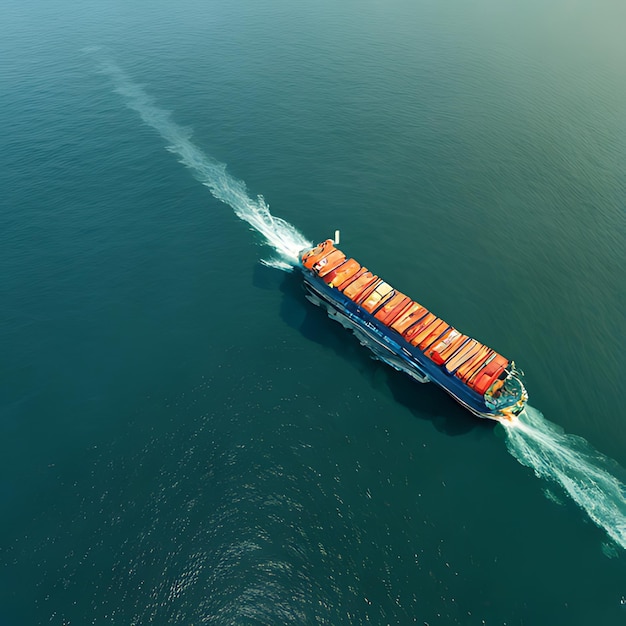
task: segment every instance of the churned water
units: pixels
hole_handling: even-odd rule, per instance
[[[625,429],[621,376],[624,366],[626,87],[622,79],[624,9],[616,3],[406,3],[256,3],[240,0],[227,3],[58,3],[6,4],[2,26],[0,83],[4,96],[0,220],[2,379],[2,516],[0,624],[622,624],[626,620]],[[514,429],[477,421],[441,392],[374,361],[356,339],[304,298],[297,272],[290,272],[299,249],[330,235],[341,227],[344,250],[458,327],[514,359],[525,371],[532,404]]]

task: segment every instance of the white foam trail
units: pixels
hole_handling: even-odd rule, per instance
[[[155,106],[151,97],[137,84],[132,82],[120,68],[111,62],[102,62],[101,71],[110,77],[114,84],[116,91],[124,97],[127,106],[137,112],[143,121],[157,131],[168,144],[167,149],[178,156],[180,162],[192,170],[196,178],[203,184],[208,187],[215,198],[230,206],[238,217],[246,222],[265,237],[267,242],[293,265],[298,259],[298,251],[313,245],[290,224],[284,220],[273,216],[262,196],[253,199],[249,197],[244,183],[228,174],[225,165],[204,154],[190,139],[191,132],[172,121],[169,112]]]
[[[284,271],[289,272],[293,271],[294,267],[293,265],[279,259],[261,259],[261,264],[271,268],[278,269]]]
[[[508,449],[519,462],[533,469],[539,477],[558,482],[575,502],[622,548],[626,548],[626,486],[609,470],[623,471],[611,460],[597,452],[583,438],[565,434],[545,419],[539,411],[529,406],[515,427],[506,427]],[[180,162],[192,170],[196,178],[209,188],[215,198],[230,206],[237,216],[263,235],[268,243],[289,262],[266,260],[265,265],[285,270],[292,269],[299,251],[312,245],[293,226],[280,218],[272,216],[262,196],[257,196],[256,200],[249,197],[244,183],[226,173],[226,166],[206,155],[190,140],[191,132],[172,121],[169,112],[155,106],[152,98],[137,84],[133,83],[119,67],[110,62],[103,62],[100,69],[113,80],[116,91],[124,97],[127,106],[137,112],[143,121],[157,131],[168,144],[167,149],[178,156]],[[90,54],[98,49],[87,49]]]
[[[626,487],[614,474],[624,474],[623,469],[614,461],[594,450],[588,442],[580,437],[565,433],[555,425],[546,420],[540,411],[528,406],[516,426],[506,427],[508,449],[519,462],[533,469],[537,476],[558,482],[572,499],[582,508],[597,525],[604,529],[614,542],[626,549]]]

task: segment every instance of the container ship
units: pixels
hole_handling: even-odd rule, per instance
[[[432,382],[442,388],[458,402],[476,416],[499,421],[513,421],[523,410],[528,398],[522,379],[522,373],[516,369],[514,362],[454,328],[421,305],[396,289],[337,248],[333,240],[329,239],[310,249],[300,251],[300,264],[309,298],[315,304],[326,307],[330,316],[352,330],[380,359],[422,383]]]

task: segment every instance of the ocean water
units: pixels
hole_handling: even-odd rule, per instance
[[[626,329],[626,173],[625,8],[618,2],[347,2],[234,1],[25,3],[6,1],[1,24],[0,247],[0,442],[0,625],[48,624],[388,624],[617,625],[626,623],[626,428],[622,395]],[[354,337],[306,300],[293,261],[298,248],[328,237],[338,228],[344,250],[459,328],[514,359],[525,372],[531,407],[517,430],[477,420],[431,385],[420,385],[373,359]]]

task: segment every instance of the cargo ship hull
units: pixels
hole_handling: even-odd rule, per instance
[[[455,375],[456,370],[448,371],[440,354],[425,353],[424,349],[408,341],[405,336],[383,321],[382,307],[386,298],[381,298],[381,305],[377,307],[368,306],[371,300],[372,286],[367,287],[358,296],[346,289],[346,283],[337,288],[328,277],[337,276],[337,270],[332,274],[320,269],[320,263],[310,263],[311,256],[321,245],[316,248],[301,253],[301,268],[308,297],[314,304],[323,306],[328,310],[329,316],[354,332],[376,357],[420,382],[433,382],[451,396],[460,404],[477,417],[495,420],[512,420],[523,408],[527,399],[527,395],[513,364],[506,361],[508,366],[494,371],[494,382],[489,381],[489,392],[474,389],[467,384],[467,379],[463,380]],[[433,345],[443,337],[457,337],[460,347],[456,352],[461,353],[470,340],[461,336],[459,332],[446,325],[446,329],[435,339]],[[495,387],[504,387],[506,398],[497,400],[490,395]],[[372,285],[387,285],[377,277],[373,277]],[[387,292],[386,299],[391,302],[396,291]],[[494,352],[487,349],[493,355],[482,362],[489,364],[494,358]],[[455,358],[451,345],[449,362]],[[329,240],[326,245],[337,251]],[[345,266],[345,260],[336,267]],[[489,365],[476,366],[484,369]],[[413,307],[421,307],[413,302]],[[424,309],[428,315],[434,316]],[[437,345],[445,345],[445,341]]]

